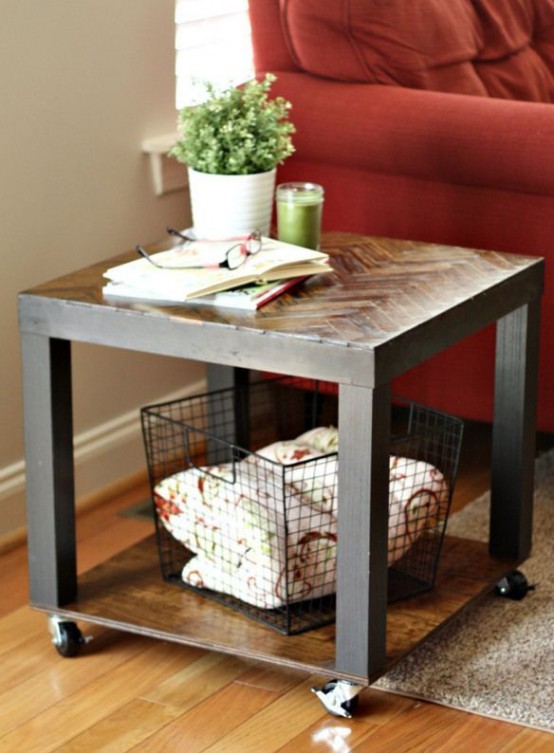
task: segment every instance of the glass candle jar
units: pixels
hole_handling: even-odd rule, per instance
[[[281,241],[308,248],[318,250],[320,245],[322,211],[324,196],[323,186],[308,182],[292,182],[278,185],[276,192],[277,230],[278,237]]]

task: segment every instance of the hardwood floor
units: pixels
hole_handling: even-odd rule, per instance
[[[50,643],[45,616],[26,607],[26,551],[21,547],[1,556],[2,592],[0,603],[0,750],[7,753],[92,752],[237,753],[371,752],[452,753],[473,749],[483,753],[546,753],[554,749],[553,737],[549,734],[370,689],[362,691],[355,719],[343,720],[328,715],[309,690],[318,679],[298,672],[96,627],[80,626],[95,638],[77,659],[62,659]],[[120,512],[148,495],[145,483],[80,516],[78,523],[79,568],[82,572],[150,533],[151,525],[145,521],[122,516]],[[456,510],[488,488],[489,440],[488,427],[475,424],[467,428],[454,506]],[[540,438],[539,447],[554,446],[554,436]]]

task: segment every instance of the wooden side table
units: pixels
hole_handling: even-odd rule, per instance
[[[529,554],[531,539],[537,364],[543,261],[539,258],[331,233],[323,240],[336,272],[311,279],[298,290],[253,313],[187,305],[163,308],[139,303],[116,304],[102,300],[102,271],[130,254],[95,265],[24,292],[20,297],[20,324],[23,359],[31,605],[63,616],[226,652],[240,654],[366,684],[373,681],[433,629]],[[250,368],[334,382],[339,385],[339,522],[337,606],[336,624],[294,637],[280,636],[215,603],[160,583],[154,543],[148,540],[77,579],[74,511],[70,342],[80,341],[207,362],[210,386],[226,386]],[[475,542],[446,541],[437,586],[424,603],[410,600],[386,607],[390,381],[398,374],[492,322],[497,322],[495,403],[491,503],[490,552]]]

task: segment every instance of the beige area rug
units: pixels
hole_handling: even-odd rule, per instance
[[[489,594],[446,625],[376,683],[374,687],[502,720],[554,732],[554,449],[538,459],[536,465],[533,555],[518,567],[537,588],[519,602]],[[486,541],[488,528],[489,497],[488,493],[453,516],[448,524],[448,534]]]

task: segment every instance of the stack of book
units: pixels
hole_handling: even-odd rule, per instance
[[[108,281],[102,289],[105,297],[168,304],[191,303],[254,310],[263,305],[310,276],[331,271],[327,254],[264,237],[260,252],[248,257],[240,267],[232,270],[220,266],[232,242],[194,241],[154,254],[149,258],[140,258],[108,269],[103,275]]]

